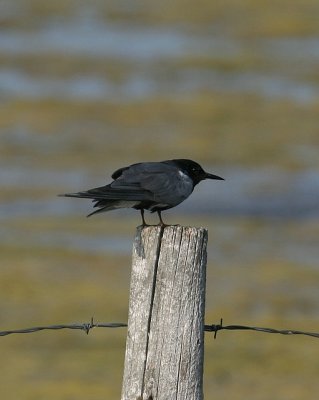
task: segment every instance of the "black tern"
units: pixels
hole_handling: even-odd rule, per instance
[[[80,192],[63,194],[59,196],[93,199],[95,210],[87,216],[120,208],[132,208],[140,210],[143,225],[147,225],[144,216],[144,210],[158,213],[160,225],[166,226],[162,219],[161,212],[176,206],[188,198],[193,191],[195,186],[201,181],[206,179],[225,180],[216,175],[205,172],[199,164],[191,160],[185,159],[175,159],[158,162],[142,162],[118,169],[112,175],[113,182],[107,185]]]

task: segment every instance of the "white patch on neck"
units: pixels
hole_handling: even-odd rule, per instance
[[[179,169],[178,173],[181,177],[183,180],[188,180],[191,178],[189,176],[180,170]]]

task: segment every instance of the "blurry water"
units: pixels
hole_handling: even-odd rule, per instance
[[[287,98],[298,103],[312,102],[319,98],[319,85],[308,81],[299,74],[316,68],[319,58],[318,39],[314,38],[269,40],[262,39],[253,41],[232,38],[210,33],[194,34],[182,29],[170,28],[153,28],[104,22],[95,17],[75,19],[70,22],[56,21],[48,22],[34,31],[4,30],[0,36],[0,52],[3,57],[40,55],[52,54],[70,57],[88,57],[92,59],[116,60],[130,66],[125,81],[119,82],[89,73],[68,78],[47,76],[31,76],[22,68],[0,68],[0,96],[5,97],[110,99],[114,101],[123,101],[139,98],[152,97],[163,93],[184,94],[202,90],[241,93],[251,93],[270,98]],[[173,63],[186,58],[211,58],[217,61],[234,59],[252,53],[256,59],[271,60],[272,65],[281,64],[282,73],[274,72],[263,73],[253,69],[242,71],[221,71],[220,69],[179,66],[178,77],[171,77],[160,69],[167,63]],[[298,66],[297,76],[289,76],[291,65]]]
[[[300,220],[302,225],[319,217],[319,174],[314,170],[307,170],[299,172],[289,172],[273,168],[267,169],[223,168],[205,166],[207,170],[216,171],[222,176],[226,178],[225,182],[204,181],[196,187],[192,196],[179,206],[164,213],[167,221],[180,222],[183,214],[185,221],[195,215],[206,216],[206,227],[212,224],[213,219],[219,216],[230,217],[236,222],[229,232],[229,223],[210,227],[215,236],[238,245],[235,252],[223,251],[222,246],[214,247],[212,256],[218,264],[237,262],[237,260],[251,262],[267,254],[305,265],[316,266],[319,255],[319,248],[317,241],[282,238],[288,233],[281,230],[289,223]],[[140,215],[134,210],[121,210],[95,217],[105,221],[105,231],[94,234],[90,234],[68,231],[67,224],[63,231],[51,231],[47,229],[43,235],[41,231],[30,232],[17,225],[10,226],[10,221],[47,218],[75,216],[84,221],[85,215],[91,211],[92,203],[88,200],[57,197],[58,193],[82,190],[92,187],[91,181],[100,186],[110,181],[110,174],[101,174],[99,178],[84,170],[69,170],[65,172],[28,167],[24,168],[0,165],[0,178],[1,186],[19,192],[19,188],[27,188],[29,192],[22,191],[20,195],[0,203],[0,240],[3,245],[18,242],[24,247],[68,248],[79,251],[131,254],[131,235],[114,235],[108,227],[108,218],[122,219],[129,216],[128,231],[134,215],[136,224],[140,224]],[[265,228],[245,240],[240,229],[236,228],[237,217],[259,219]],[[39,198],[32,196],[33,190],[49,190],[50,194]],[[56,193],[52,192],[53,182]]]
[[[200,69],[185,69],[181,71],[178,79],[169,79],[147,73],[132,72],[124,82],[118,83],[97,76],[79,76],[67,79],[47,78],[36,78],[18,70],[11,70],[3,69],[0,73],[0,94],[8,98],[31,98],[35,99],[52,98],[99,100],[126,101],[149,98],[165,94],[170,90],[175,96],[195,93],[201,90],[218,92],[258,94],[263,97],[276,98],[286,98],[301,104],[312,102],[319,98],[319,85],[312,84],[274,75],[267,75],[254,72],[234,73],[217,72]]]
[[[223,182],[205,181],[196,187],[192,196],[178,207],[181,212],[203,214],[269,217],[278,218],[298,218],[319,217],[319,175],[317,170],[308,170],[288,172],[274,168],[261,168],[253,170],[239,167],[227,169],[215,166],[205,168],[209,170],[217,170],[227,180]],[[90,182],[97,182],[97,176],[90,176],[89,172],[84,170],[69,170],[65,172],[28,167],[10,166],[2,165],[0,169],[0,180],[2,187],[17,189],[25,186],[30,192],[34,189],[52,190],[52,184],[56,188],[60,188],[60,193],[89,189]],[[0,204],[0,218],[10,218],[20,216],[70,215],[78,214],[84,203],[79,201],[55,197],[36,200],[23,196]],[[102,185],[111,182],[111,172],[101,176],[98,185]]]
[[[224,56],[232,55],[238,51],[237,43],[223,38],[195,35],[191,35],[183,31],[172,28],[152,28],[133,25],[100,21],[97,17],[70,21],[66,23],[56,22],[50,23],[37,30],[29,32],[9,31],[3,32],[0,38],[0,51],[10,54],[39,54],[48,52],[66,54],[70,56],[77,55],[100,58],[105,57],[137,62],[159,61],[160,59],[177,58],[186,55],[205,55],[207,51]]]

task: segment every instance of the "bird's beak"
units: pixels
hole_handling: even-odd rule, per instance
[[[205,175],[204,179],[211,179],[220,180],[224,180],[224,178],[218,176],[213,174],[207,173],[205,173]]]

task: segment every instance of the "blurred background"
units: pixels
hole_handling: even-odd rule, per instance
[[[58,198],[56,194],[82,190],[106,184],[114,170],[134,162],[189,157],[199,162],[207,171],[223,176],[226,182],[208,181],[199,185],[190,199],[177,208],[164,213],[165,222],[207,227],[209,231],[206,323],[218,323],[222,316],[225,324],[238,324],[318,331],[319,228],[319,4],[317,0],[163,1],[2,0],[0,4],[0,180],[1,186],[0,223],[0,330],[35,326],[89,321],[92,315],[99,322],[126,321],[127,315],[132,240],[141,216],[134,210],[118,211],[86,219],[92,204],[85,200]],[[7,400],[55,399],[100,400],[120,397],[126,330],[95,329],[88,337],[80,331],[44,332],[3,337],[0,341],[1,358],[0,391]],[[211,334],[206,334],[204,387],[206,398],[297,400],[315,397],[319,390],[319,349],[315,338],[288,337],[246,332],[221,332],[216,342]],[[158,221],[148,214],[147,221]]]

